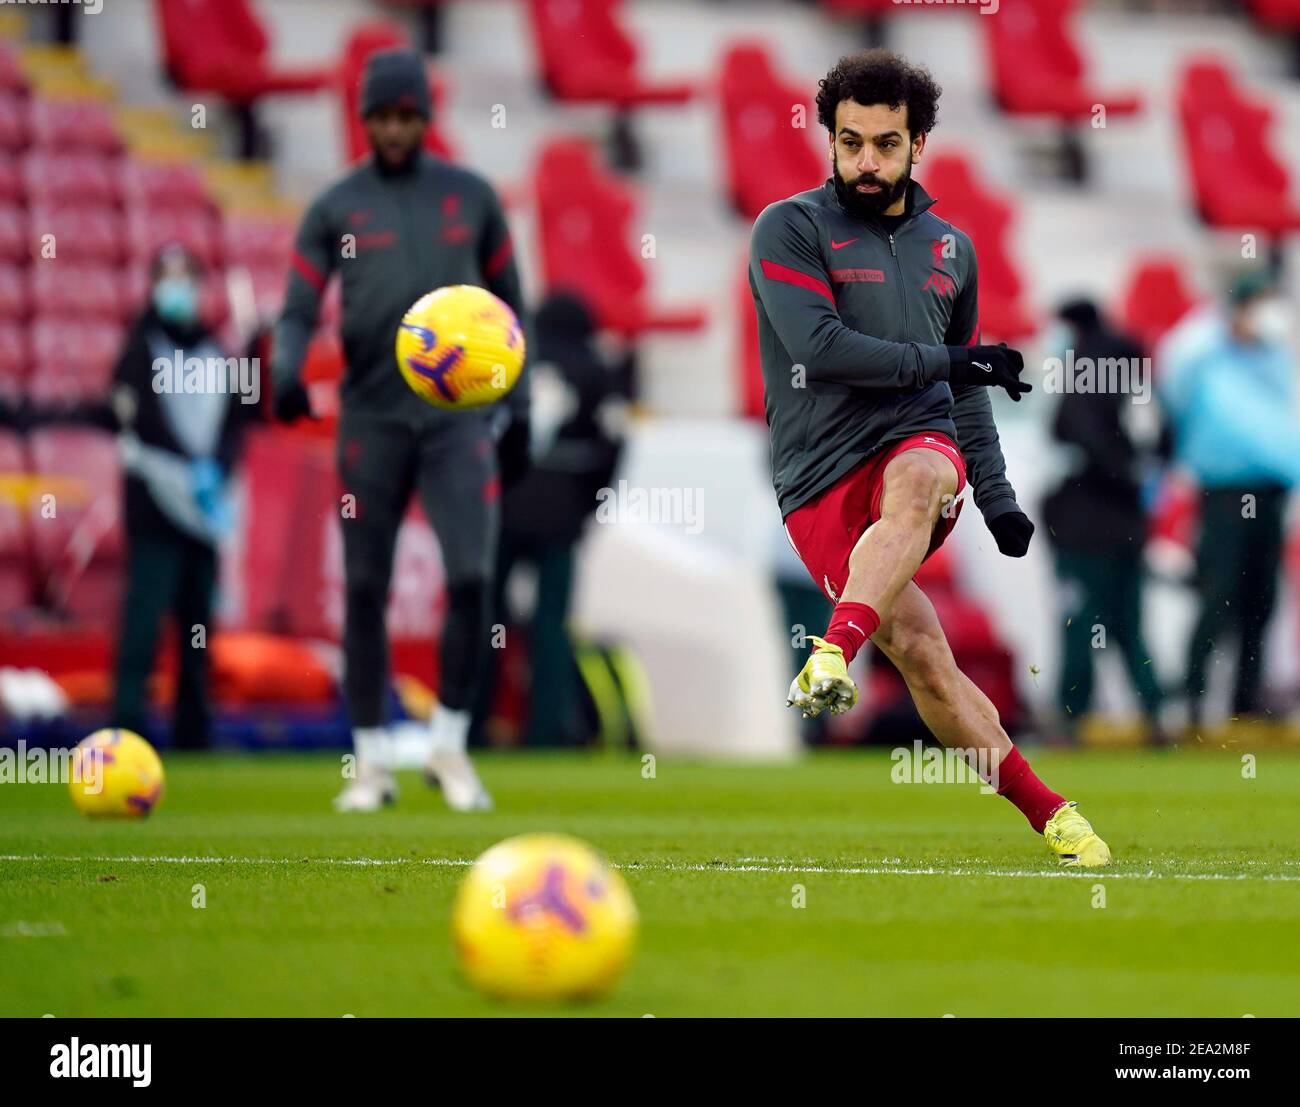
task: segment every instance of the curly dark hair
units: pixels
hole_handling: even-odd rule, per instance
[[[851,99],[863,105],[882,103],[895,109],[906,104],[909,131],[913,137],[932,132],[937,120],[937,106],[942,90],[927,70],[886,49],[870,49],[842,57],[820,82],[816,100],[819,122],[834,134],[836,108],[842,100]]]

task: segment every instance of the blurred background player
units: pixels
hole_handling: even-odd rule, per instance
[[[611,364],[597,348],[595,320],[587,303],[576,293],[560,290],[538,304],[530,372],[533,460],[525,473],[504,492],[492,624],[512,625],[508,586],[515,569],[532,569],[535,582],[530,610],[517,621],[525,635],[530,663],[528,705],[521,740],[528,747],[588,745],[592,738],[583,707],[579,671],[568,626],[573,598],[578,544],[588,521],[596,511],[599,491],[611,484],[623,447],[627,405],[633,391],[633,365],[630,356]],[[487,713],[497,681],[485,680],[479,717]],[[495,678],[497,651],[491,651],[488,664]]]
[[[816,107],[827,132],[833,176],[824,185],[766,207],[753,228],[749,275],[757,312],[776,492],[791,544],[836,607],[824,637],[809,636],[815,650],[791,686],[789,703],[810,715],[847,712],[859,695],[845,665],[872,638],[902,674],[922,718],[940,743],[967,751],[984,750],[999,792],[1016,805],[1066,865],[1098,866],[1109,862],[1109,849],[1071,802],[1045,787],[1007,736],[989,699],[958,669],[932,605],[912,579],[923,561],[945,541],[957,519],[968,466],[977,504],[1002,553],[1023,557],[1034,529],[1008,481],[987,390],[999,386],[1016,400],[1031,387],[1019,380],[1024,360],[1015,349],[980,345],[975,251],[967,234],[928,211],[935,201],[911,177],[935,124],[940,90],[927,71],[884,49],[843,57],[820,83]]]
[[[1096,627],[1104,627],[1106,645],[1117,645],[1140,702],[1148,735],[1159,742],[1165,738],[1160,728],[1161,692],[1142,631],[1143,556],[1148,520],[1143,501],[1144,470],[1151,454],[1139,444],[1125,413],[1131,410],[1132,396],[1102,388],[1095,391],[1066,391],[1061,395],[1052,426],[1053,438],[1069,449],[1075,464],[1056,490],[1044,500],[1043,515],[1053,549],[1062,605],[1062,658],[1058,687],[1060,723],[1070,737],[1092,702]],[[1115,358],[1130,366],[1142,366],[1142,351],[1132,339],[1114,329],[1092,300],[1076,299],[1063,304],[1057,314],[1064,325],[1063,337],[1077,364],[1085,359],[1093,365]]]
[[[1159,395],[1171,421],[1175,461],[1193,476],[1200,490],[1200,530],[1195,552],[1199,610],[1187,653],[1186,686],[1190,725],[1200,724],[1210,658],[1224,656],[1216,647],[1227,637],[1237,653],[1230,712],[1237,717],[1264,714],[1260,685],[1264,668],[1265,632],[1274,609],[1284,540],[1283,527],[1289,491],[1300,481],[1300,455],[1296,448],[1296,359],[1290,340],[1293,319],[1290,306],[1279,291],[1276,275],[1262,266],[1233,280],[1221,311],[1200,313],[1171,334],[1164,349]]]
[[[425,66],[412,51],[392,50],[374,54],[365,70],[359,106],[373,154],[317,198],[306,213],[297,240],[285,309],[275,335],[273,372],[276,415],[287,422],[312,413],[300,370],[327,280],[336,268],[341,274],[343,308],[342,335],[347,371],[342,387],[337,460],[343,494],[355,497],[355,518],[345,511],[342,523],[345,570],[344,690],[353,731],[358,772],[335,801],[339,811],[371,811],[397,797],[383,707],[389,672],[385,612],[397,532],[414,491],[442,546],[449,606],[440,646],[440,697],[432,715],[427,778],[440,786],[454,810],[486,809],[492,804],[465,751],[471,715],[488,648],[489,594],[499,527],[498,441],[508,479],[527,457],[526,382],[518,383],[499,411],[454,413],[435,410],[415,396],[396,371],[393,342],[402,315],[419,296],[441,286],[464,283],[486,286],[522,316],[523,303],[509,233],[496,194],[482,177],[422,150],[431,108]]]
[[[217,546],[230,521],[225,495],[242,434],[257,407],[226,390],[177,390],[175,376],[155,369],[195,359],[205,367],[223,364],[225,355],[200,318],[201,266],[195,257],[178,244],[161,249],[150,270],[150,301],[132,325],[117,365],[111,401],[120,429],[124,476],[124,512],[128,551],[126,583],[118,645],[112,724],[145,734],[148,682],[154,666],[161,623],[166,614],[174,615],[179,659],[172,738],[179,748],[206,748],[209,743],[208,644],[218,566]]]

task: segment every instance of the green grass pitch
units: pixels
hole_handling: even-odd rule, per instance
[[[495,813],[456,817],[410,773],[398,808],[373,816],[336,816],[328,804],[339,783],[339,761],[333,756],[169,756],[166,800],[148,822],[97,824],[76,814],[62,785],[7,784],[0,792],[0,1016],[392,1016],[563,1013],[614,1015],[1126,1016],[1300,1015],[1300,823],[1300,754],[1261,749],[1254,779],[1244,778],[1239,752],[1189,750],[1156,752],[1030,752],[1045,781],[1077,800],[1111,845],[1118,863],[1101,873],[1063,873],[1012,807],[967,785],[894,785],[884,751],[810,755],[794,766],[724,766],[660,760],[652,780],[633,757],[503,754],[482,757],[483,775],[498,804]],[[623,869],[643,916],[638,953],[619,990],[600,1002],[560,1008],[507,1005],[479,997],[457,976],[448,935],[449,905],[464,863],[501,838],[536,829],[569,832],[594,844]],[[203,884],[206,907],[194,908],[195,884]]]

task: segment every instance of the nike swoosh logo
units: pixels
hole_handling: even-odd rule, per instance
[[[860,633],[864,633],[861,628],[851,621],[847,621],[847,625],[858,631]]]
[[[859,240],[860,236],[838,242],[831,240],[831,248],[836,250],[853,243]]]
[[[991,373],[992,369],[991,364],[980,363],[972,361],[972,364],[976,367]]]

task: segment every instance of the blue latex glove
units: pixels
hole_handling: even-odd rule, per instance
[[[190,468],[192,492],[199,509],[216,531],[226,530],[229,523],[229,507],[224,497],[225,477],[220,466],[214,459],[204,458],[192,462]]]

